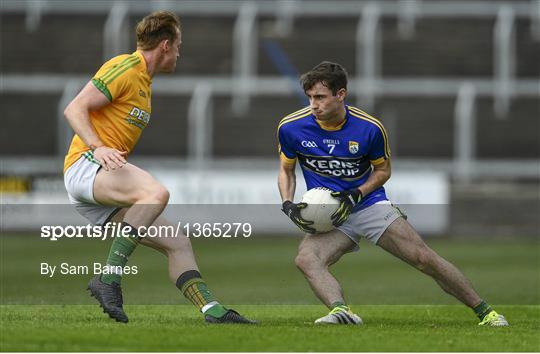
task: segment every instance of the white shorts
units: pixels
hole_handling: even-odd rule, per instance
[[[374,244],[376,244],[384,232],[398,217],[407,217],[403,212],[389,201],[381,201],[359,211],[352,213],[349,217],[338,229],[351,239],[356,245],[355,250],[357,250],[359,242],[362,236]]]
[[[64,175],[64,181],[70,202],[74,205],[76,210],[84,217],[90,221],[93,225],[103,225],[109,221],[121,208],[117,207],[104,206],[97,203],[94,198],[93,191],[94,182],[98,171],[101,167],[98,163],[93,161],[93,157],[91,153],[87,156],[83,155],[72,165],[67,169]]]

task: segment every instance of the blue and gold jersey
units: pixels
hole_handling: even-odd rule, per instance
[[[379,165],[390,158],[390,153],[387,134],[381,122],[357,108],[346,105],[346,118],[340,126],[331,129],[321,126],[312,114],[309,106],[287,116],[281,120],[278,126],[279,154],[282,162],[294,164],[298,160],[302,169],[308,190],[317,187],[324,187],[337,191],[341,191],[358,187],[366,182],[372,171],[372,165]],[[361,203],[354,210],[362,209],[382,200],[387,200],[384,188],[380,187],[364,197]]]

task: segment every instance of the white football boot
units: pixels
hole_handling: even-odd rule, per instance
[[[509,324],[503,315],[501,315],[496,312],[492,310],[489,314],[484,317],[484,319],[477,325],[488,326],[493,326],[497,327],[504,326],[508,326]]]
[[[363,323],[362,319],[351,311],[345,306],[338,306],[333,309],[329,314],[316,320],[314,324],[343,324],[362,325]]]

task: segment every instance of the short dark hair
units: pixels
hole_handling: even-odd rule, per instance
[[[143,18],[137,25],[136,29],[137,47],[143,50],[150,50],[155,48],[163,40],[167,39],[173,42],[177,35],[177,30],[181,32],[181,24],[179,19],[176,14],[168,11],[158,11],[150,14]]]
[[[340,64],[324,61],[316,66],[311,70],[303,74],[300,79],[300,82],[305,92],[310,89],[319,82],[330,89],[335,96],[338,90],[343,88],[347,89],[347,72]]]

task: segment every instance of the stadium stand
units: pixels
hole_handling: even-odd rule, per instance
[[[401,38],[396,17],[386,17],[381,21],[382,49],[381,75],[385,78],[458,78],[462,80],[492,77],[494,69],[493,29],[496,18],[422,18],[417,21],[412,38]],[[71,74],[89,78],[101,61],[103,50],[103,28],[107,14],[44,13],[38,29],[29,32],[25,27],[26,15],[19,12],[1,12],[3,48],[18,48],[2,51],[1,74]],[[331,16],[301,17],[295,20],[292,34],[284,37],[272,34],[273,17],[261,16],[257,24],[259,28],[257,76],[278,76],[279,71],[265,53],[260,42],[270,37],[279,44],[297,70],[302,73],[324,59],[338,61],[348,68],[352,77],[358,76],[355,60],[357,18]],[[379,96],[371,112],[385,121],[386,113],[396,118],[389,132],[399,143],[394,146],[395,153],[401,157],[420,158],[453,158],[454,111],[455,97],[399,97]],[[255,97],[239,121],[228,106],[229,97],[216,97],[215,113],[214,156],[221,157],[246,155],[271,158],[274,153],[273,128],[282,115],[297,108],[299,100],[279,97]],[[232,44],[236,13],[229,16],[182,16],[185,37],[181,61],[174,76],[180,79],[186,75],[199,77],[228,76],[232,74]],[[508,114],[511,119],[501,121],[495,120],[487,98],[478,101],[478,158],[535,158],[539,156],[538,129],[527,129],[520,134],[506,134],[507,143],[499,144],[508,131],[518,131],[524,126],[539,128],[538,96],[515,99]],[[161,154],[186,157],[187,96],[163,97],[156,93],[153,116],[160,122],[146,132],[137,153],[144,155]],[[47,112],[56,112],[55,104],[60,98],[61,91],[32,96],[24,92],[6,92],[1,98],[3,106],[11,108],[6,125],[15,126],[23,116],[29,124],[55,130],[56,116]],[[540,43],[532,38],[529,28],[530,19],[518,18],[515,23],[516,45],[516,77],[533,79],[540,76]],[[18,139],[2,146],[3,154],[55,155],[54,145],[39,138],[36,134],[31,145]],[[242,131],[263,131],[264,140],[238,139]],[[127,21],[129,28],[133,28],[139,16],[130,15]],[[420,129],[425,140],[410,139]],[[26,105],[20,104],[30,98],[39,104]],[[131,40],[129,50],[135,49]]]

